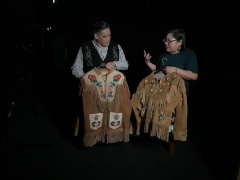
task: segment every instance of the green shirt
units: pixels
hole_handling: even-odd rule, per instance
[[[185,70],[189,70],[193,72],[194,73],[198,74],[198,69],[197,58],[195,52],[191,50],[184,50],[186,51],[182,51],[176,54],[164,54],[160,56],[159,60],[155,63],[156,67],[156,71],[157,70],[163,65],[167,66],[171,66],[179,68]],[[187,94],[188,94],[189,88],[189,80],[187,80],[183,78],[185,82],[185,85]]]

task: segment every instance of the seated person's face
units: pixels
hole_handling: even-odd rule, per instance
[[[99,33],[98,34],[94,34],[95,39],[96,39],[98,44],[100,47],[104,47],[109,46],[111,38],[111,33],[110,28],[107,28],[103,30]]]

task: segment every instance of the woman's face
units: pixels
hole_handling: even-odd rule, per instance
[[[179,50],[177,48],[182,45],[182,40],[177,41],[173,36],[172,32],[171,34],[170,32],[165,39],[164,45],[165,44],[166,51],[172,54],[175,54],[179,52]]]

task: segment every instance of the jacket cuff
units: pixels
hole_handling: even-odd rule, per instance
[[[173,134],[174,140],[187,141],[187,131],[182,131],[178,132],[173,132]]]

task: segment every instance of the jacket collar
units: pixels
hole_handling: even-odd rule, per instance
[[[95,67],[92,69],[99,75],[101,75],[101,70],[103,70],[107,71],[105,70],[109,71],[105,74],[108,75],[111,73],[112,73],[113,69],[111,70],[109,70],[105,68],[99,68],[99,69]]]

